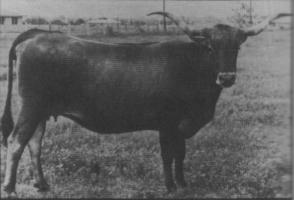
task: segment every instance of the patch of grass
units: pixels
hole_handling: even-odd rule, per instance
[[[202,129],[192,138],[187,141],[187,153],[185,161],[185,175],[189,186],[185,189],[179,189],[173,193],[167,194],[164,186],[162,164],[157,132],[148,131],[137,132],[115,135],[104,135],[93,133],[70,121],[60,117],[57,124],[51,119],[47,124],[46,134],[43,142],[42,159],[44,173],[51,187],[51,191],[43,194],[37,193],[31,186],[32,175],[29,169],[30,163],[29,153],[25,151],[19,167],[17,191],[20,197],[32,197],[89,198],[93,197],[100,198],[154,198],[158,197],[175,198],[210,198],[217,197],[228,198],[251,197],[291,197],[290,183],[291,171],[289,119],[290,114],[289,107],[289,66],[289,32],[285,31],[265,32],[258,36],[250,39],[244,44],[239,56],[238,63],[239,68],[237,82],[232,88],[224,90],[218,102],[214,119],[211,123]],[[168,40],[175,37],[154,35],[150,37],[130,36],[104,37],[98,40],[113,42],[139,42]],[[0,81],[0,112],[2,112],[6,93],[6,82]],[[1,146],[1,182],[4,176],[6,149]],[[14,97],[14,116],[18,110],[17,102]],[[183,36],[176,36],[183,40]],[[15,97],[17,92],[13,91]]]

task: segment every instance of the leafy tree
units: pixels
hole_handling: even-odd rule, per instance
[[[252,9],[247,3],[241,3],[241,5],[239,8],[233,9],[233,13],[234,12],[233,16],[229,17],[228,20],[235,24],[239,27],[242,28],[247,27],[252,25],[252,23],[256,22],[259,17],[255,12],[253,7]],[[252,22],[251,20],[252,18]]]
[[[51,21],[51,24],[60,25],[66,25],[68,24],[60,19],[55,19]]]
[[[71,20],[70,23],[72,25],[80,25],[86,23],[86,21],[84,19],[80,18],[79,18],[75,20]]]
[[[26,19],[25,18],[25,23],[29,24],[38,25],[48,24],[49,23],[45,18],[39,17],[31,17]]]

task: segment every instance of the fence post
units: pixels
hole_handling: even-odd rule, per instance
[[[163,18],[163,22],[164,32],[168,31],[167,30],[166,23],[166,17],[164,14]],[[165,0],[163,0],[163,12],[167,11],[165,10],[166,6],[165,5]]]
[[[86,22],[85,24],[86,28],[85,26],[86,34],[88,37],[90,34],[90,26],[88,22]]]
[[[117,31],[119,34],[120,30],[120,23],[118,21],[117,26]]]
[[[250,0],[250,18],[249,23],[252,24],[253,24],[252,13],[252,0]]]
[[[71,22],[69,18],[66,18],[66,28],[67,34],[71,34]]]
[[[128,30],[128,25],[127,24],[128,22],[126,20],[125,27],[125,32],[129,31]]]
[[[27,23],[24,24],[25,30],[25,31],[29,30],[29,24]]]
[[[72,24],[68,23],[67,28],[67,33],[70,34],[71,34],[71,25]]]

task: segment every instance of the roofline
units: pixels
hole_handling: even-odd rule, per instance
[[[10,15],[0,14],[0,17],[16,17],[20,18],[24,16],[22,15]]]

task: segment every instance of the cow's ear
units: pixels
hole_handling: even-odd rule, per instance
[[[238,38],[239,40],[239,45],[240,45],[246,41],[247,39],[247,35],[245,35],[242,31],[241,34],[240,33]]]

